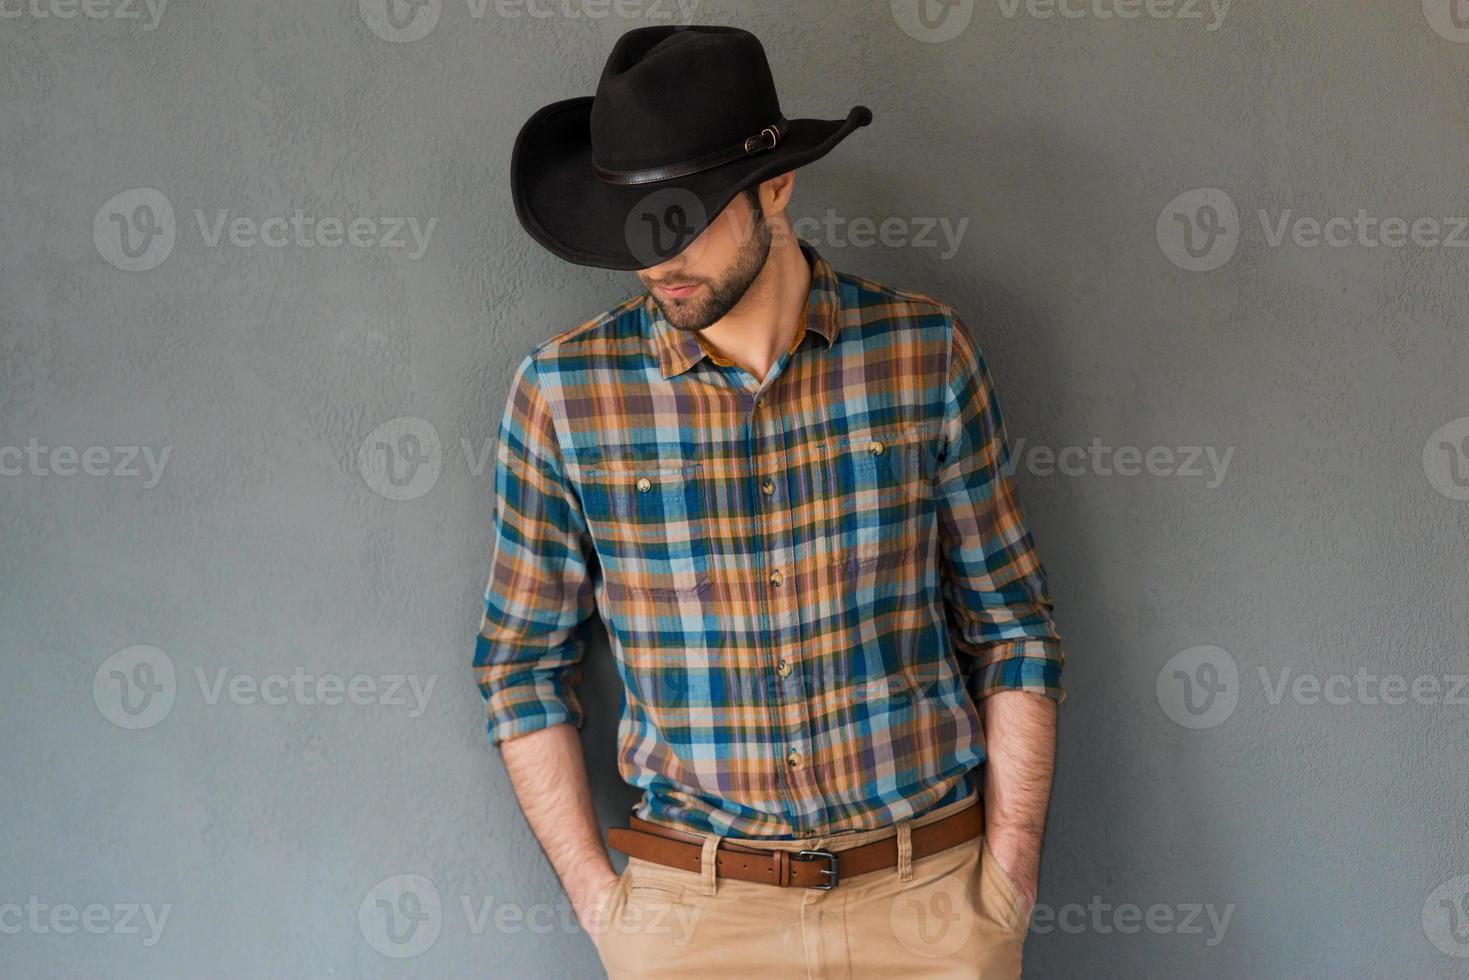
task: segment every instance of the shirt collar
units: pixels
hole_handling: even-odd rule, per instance
[[[840,297],[836,272],[806,241],[797,241],[811,269],[811,288],[806,301],[802,322],[789,349],[793,352],[808,332],[814,332],[824,339],[826,349],[831,347],[840,326]],[[642,305],[650,328],[651,342],[659,362],[662,378],[670,378],[683,373],[707,355],[718,363],[729,363],[705,346],[702,333],[679,330],[667,322],[650,294],[646,294]]]

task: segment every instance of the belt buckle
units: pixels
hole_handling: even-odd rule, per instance
[[[816,889],[829,891],[839,884],[839,872],[838,855],[828,850],[820,849],[800,850],[794,857],[797,860],[807,861],[820,859],[828,862],[828,868],[819,869],[819,873],[829,878],[825,883],[808,886]]]

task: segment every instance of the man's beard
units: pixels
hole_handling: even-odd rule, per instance
[[[670,325],[681,331],[698,331],[710,326],[728,314],[744,296],[765,265],[772,241],[771,230],[757,207],[754,211],[750,232],[741,248],[731,269],[718,281],[674,277],[658,285],[676,286],[703,283],[709,287],[705,298],[676,299],[665,302],[655,292],[651,293],[655,302]]]

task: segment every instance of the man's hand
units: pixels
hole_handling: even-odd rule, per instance
[[[1012,837],[1008,839],[999,839],[987,833],[986,837],[992,857],[998,862],[1006,877],[1016,885],[1024,903],[1023,914],[1028,917],[1038,898],[1039,850],[1026,847]]]
[[[986,841],[994,858],[1022,894],[1028,914],[1037,900],[1041,847],[1054,767],[1057,703],[1046,695],[1020,691],[997,691],[979,702],[984,725],[987,757],[985,772]]]
[[[591,797],[577,729],[568,724],[558,724],[500,743],[500,748],[510,779],[528,823],[557,874],[582,926],[600,947],[600,912],[618,879],[603,843]]]
[[[609,926],[606,916],[608,903],[620,880],[617,874],[608,870],[605,876],[600,876],[584,887],[580,894],[573,894],[568,887],[568,895],[579,922],[596,947],[600,950],[602,937]]]

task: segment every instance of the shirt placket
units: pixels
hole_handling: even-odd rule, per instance
[[[779,386],[794,350],[784,353],[764,383],[752,390],[745,422],[750,458],[758,462],[750,490],[760,568],[762,634],[768,639],[758,665],[773,713],[779,720],[775,744],[766,747],[766,754],[778,769],[794,834],[805,834],[817,820],[816,801],[820,798],[813,781],[811,730],[807,701],[808,671],[802,657],[802,605],[791,499],[796,490],[789,467],[782,462],[791,458],[784,412],[780,412]]]

